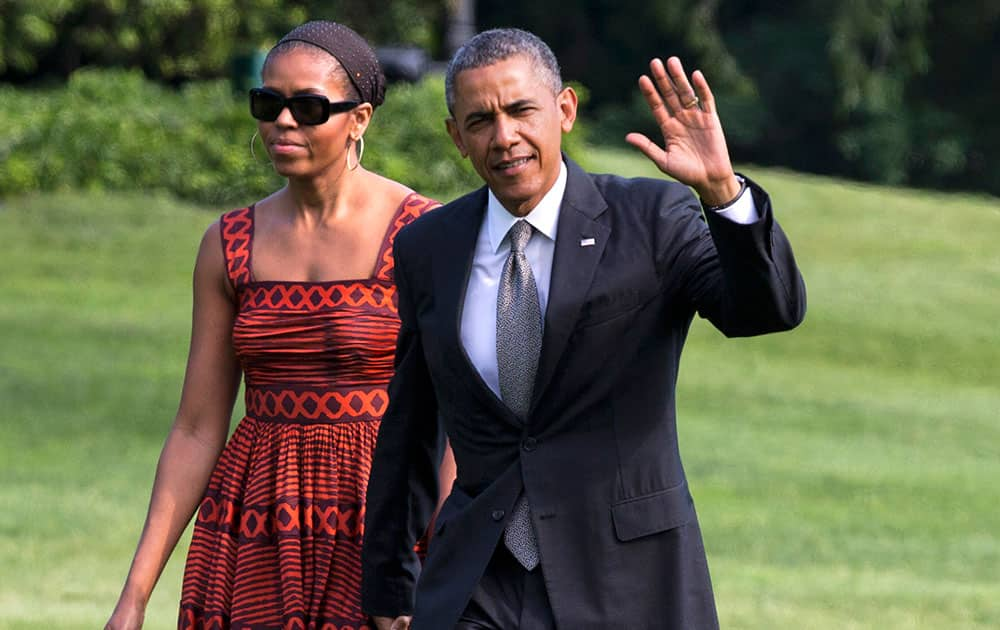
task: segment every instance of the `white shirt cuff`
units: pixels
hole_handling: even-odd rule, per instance
[[[726,218],[736,223],[745,225],[757,222],[760,219],[751,190],[748,186],[739,198],[728,207],[722,210],[716,211],[717,214]]]

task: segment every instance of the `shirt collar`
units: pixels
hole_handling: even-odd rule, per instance
[[[556,237],[559,211],[564,196],[567,179],[567,170],[565,164],[560,160],[560,172],[554,184],[535,207],[524,218],[538,231],[554,241]],[[488,193],[487,215],[486,219],[488,234],[493,253],[499,250],[500,245],[510,228],[518,219],[506,210],[490,189]]]

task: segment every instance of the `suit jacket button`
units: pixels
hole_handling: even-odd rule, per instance
[[[493,520],[498,522],[502,520],[505,514],[504,510],[497,510],[492,511],[491,516]]]
[[[526,451],[533,451],[537,446],[537,442],[536,438],[532,437],[528,437],[523,440],[522,444],[522,448]]]

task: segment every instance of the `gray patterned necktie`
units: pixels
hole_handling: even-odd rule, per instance
[[[520,219],[508,231],[511,249],[501,274],[497,300],[497,328],[496,343],[500,390],[503,401],[523,422],[529,411],[542,340],[542,321],[536,284],[524,250],[533,232],[532,225]],[[504,532],[504,542],[514,557],[528,570],[534,569],[539,563],[537,544],[526,497],[522,494],[518,499]]]

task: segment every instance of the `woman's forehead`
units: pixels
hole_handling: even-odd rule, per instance
[[[328,92],[340,92],[340,86],[335,74],[337,60],[320,49],[296,48],[271,57],[261,72],[265,85],[280,84],[298,90],[318,90]]]
[[[316,77],[330,77],[339,67],[339,62],[331,54],[312,46],[305,45],[289,49],[278,51],[269,57],[262,70],[262,75],[277,74]]]

